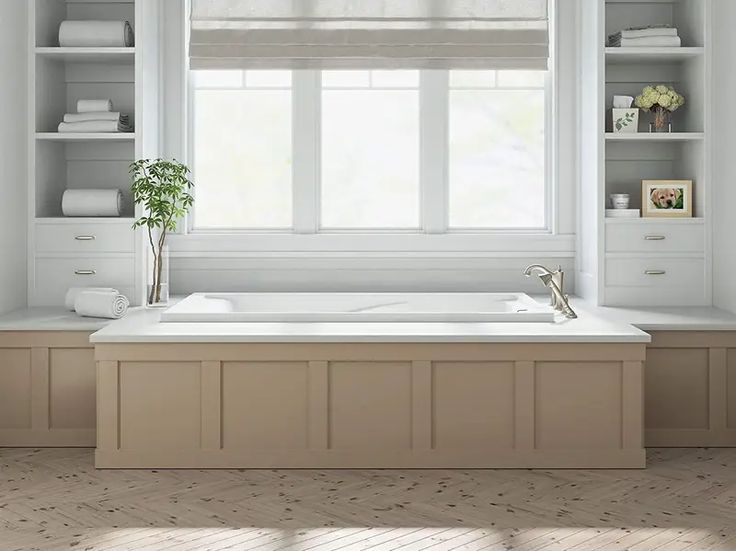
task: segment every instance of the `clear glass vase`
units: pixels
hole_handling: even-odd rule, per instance
[[[146,306],[153,308],[163,308],[169,306],[169,248],[165,244],[160,254],[154,254],[153,250],[149,248],[148,260],[148,268],[146,292]]]
[[[651,131],[657,133],[664,133],[671,132],[670,112],[666,109],[662,107],[657,107],[653,110],[654,118],[650,126]]]

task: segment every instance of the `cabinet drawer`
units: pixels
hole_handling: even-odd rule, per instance
[[[703,252],[705,247],[704,225],[700,224],[647,223],[628,223],[606,224],[606,252],[660,252],[667,253],[690,252]]]
[[[134,232],[129,223],[82,223],[46,224],[37,224],[35,230],[36,253],[98,253],[102,252],[111,253],[132,253],[134,249]]]
[[[648,257],[644,258],[607,258],[606,263],[606,286],[657,287],[690,287],[694,288],[703,287],[705,280],[705,261],[701,258]]]
[[[135,283],[135,258],[131,255],[126,257],[104,258],[95,257],[63,258],[37,258],[35,262],[35,275],[34,306],[48,306],[64,304],[64,298],[68,289],[74,286],[91,286],[112,287],[116,288],[130,299],[133,299]]]

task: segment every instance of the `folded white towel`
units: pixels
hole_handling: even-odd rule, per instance
[[[75,310],[78,315],[88,317],[92,317],[112,319],[118,319],[125,315],[129,306],[129,300],[123,295],[114,290],[110,291],[82,291],[76,296],[75,303]]]
[[[673,27],[660,26],[658,27],[651,27],[629,28],[610,35],[608,36],[611,41],[623,38],[639,38],[657,36],[678,36],[678,29]]]
[[[64,115],[63,122],[69,123],[93,121],[120,121],[127,124],[129,121],[129,116],[119,112],[105,111],[100,112],[68,113]]]
[[[132,128],[127,121],[120,120],[91,120],[75,122],[61,122],[58,126],[58,133],[115,133],[119,132],[123,133],[132,131]]]
[[[128,47],[133,46],[134,40],[133,31],[128,21],[81,20],[77,21],[68,20],[61,23],[59,30],[59,45],[63,47]]]
[[[123,198],[121,190],[117,189],[66,189],[62,196],[62,212],[64,216],[75,217],[116,217],[121,215]]]
[[[113,293],[118,293],[117,289],[106,287],[72,287],[68,289],[65,298],[65,307],[67,310],[74,311],[75,309],[75,302],[77,297],[80,293],[89,291],[100,292]]]
[[[623,38],[619,41],[615,41],[611,42],[611,46],[626,47],[644,47],[648,46],[655,47],[681,47],[681,39],[677,36],[652,36],[654,37],[632,38]]]
[[[113,102],[109,99],[81,99],[77,101],[77,112],[80,113],[113,111]]]

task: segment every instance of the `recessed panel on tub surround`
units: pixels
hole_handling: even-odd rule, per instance
[[[727,353],[727,427],[730,429],[736,429],[736,349],[728,349]]]
[[[121,362],[119,368],[120,445],[122,450],[149,450],[162,449],[177,450],[198,449],[200,444],[201,402],[200,390],[201,362],[157,362]]]
[[[31,349],[0,349],[0,429],[30,428],[31,424]]]
[[[232,449],[305,449],[308,444],[308,362],[225,362],[222,366],[222,414],[223,446]]]
[[[60,428],[95,428],[96,412],[96,372],[94,358],[94,349],[57,348],[49,350],[49,407],[50,417],[49,424],[51,429]]]
[[[333,449],[372,449],[398,450],[411,448],[412,379],[410,362],[357,362],[330,362],[329,367],[329,446]]]
[[[433,418],[434,424],[433,447],[437,449],[450,449],[487,448],[510,449],[514,444],[514,362],[436,362],[433,366]]]
[[[535,370],[535,443],[538,449],[619,449],[622,445],[622,364],[618,362],[537,362]]]
[[[707,429],[709,425],[709,351],[704,348],[650,348],[647,353],[647,359],[645,369],[645,423],[647,428],[658,429]]]

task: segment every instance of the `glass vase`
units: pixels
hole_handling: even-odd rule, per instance
[[[666,109],[661,107],[656,107],[653,112],[654,116],[653,122],[651,124],[651,131],[657,133],[665,133],[671,131],[670,112]]]
[[[169,248],[165,244],[160,254],[155,254],[151,248],[148,249],[148,262],[146,294],[146,303],[149,308],[164,308],[169,306]]]

